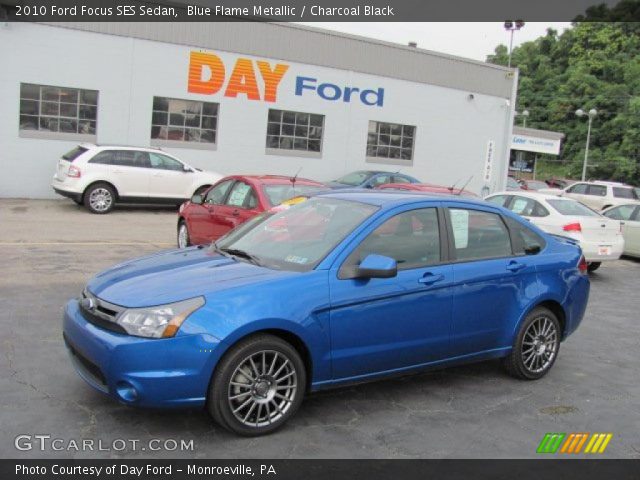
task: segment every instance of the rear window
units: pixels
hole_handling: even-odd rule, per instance
[[[614,197],[618,198],[633,199],[638,199],[638,197],[635,191],[631,188],[617,187],[613,187],[613,193]]]
[[[80,146],[77,146],[63,155],[62,154],[62,159],[72,162],[77,158],[88,150],[88,149],[85,148]]]
[[[280,185],[274,184],[270,185],[264,185],[263,190],[269,201],[270,205],[275,206],[279,205],[283,202],[297,196],[310,196],[326,189],[322,187],[307,185],[296,185],[295,187],[291,184]]]
[[[549,204],[557,211],[562,215],[571,216],[599,216],[599,214],[580,203],[574,201],[568,200],[552,199],[548,199],[547,202]]]

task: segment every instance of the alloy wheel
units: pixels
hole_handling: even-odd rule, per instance
[[[182,249],[183,248],[187,248],[188,246],[188,231],[187,227],[185,223],[181,223],[178,232],[178,247]]]
[[[89,197],[89,203],[92,209],[99,212],[103,212],[108,210],[111,206],[113,202],[113,198],[111,192],[104,188],[97,188],[92,190]]]
[[[527,329],[523,337],[522,344],[522,360],[525,368],[532,373],[539,373],[545,371],[552,364],[558,349],[558,333],[555,324],[550,318],[545,315],[541,315],[532,322]]]

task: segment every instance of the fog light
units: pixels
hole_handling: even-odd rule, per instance
[[[116,384],[116,390],[120,398],[126,402],[135,402],[138,398],[138,392],[134,386],[127,382],[121,381]]]

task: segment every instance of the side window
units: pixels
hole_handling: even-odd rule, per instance
[[[514,249],[516,254],[525,255],[536,255],[545,247],[546,243],[542,237],[532,230],[512,219],[507,219],[511,233],[514,238]]]
[[[392,179],[391,183],[411,183],[411,181],[407,178],[403,176],[399,175],[394,175],[393,177],[392,175]]]
[[[398,265],[398,270],[405,270],[439,263],[441,258],[440,251],[440,243],[439,226],[436,208],[424,208],[401,213],[387,220],[369,235],[351,254],[345,262],[341,270],[341,279],[343,270],[347,272],[357,266],[366,257],[371,254],[383,255],[395,259]]]
[[[587,184],[586,184],[579,183],[572,186],[568,189],[568,192],[578,194],[586,194],[587,190]]]
[[[219,205],[223,203],[227,193],[234,180],[227,180],[217,185],[210,189],[205,198],[203,203],[210,204]]]
[[[630,220],[636,207],[633,205],[622,205],[611,210],[604,214],[606,217],[617,220]]]
[[[389,175],[379,175],[375,177],[374,178],[371,182],[372,187],[374,187],[385,184],[390,183],[391,183],[391,179]]]
[[[499,195],[486,199],[487,202],[500,206],[505,206],[507,202],[510,197],[506,195]]]
[[[226,202],[227,205],[230,206],[242,208],[253,208],[249,206],[251,203],[251,197],[253,196],[255,202],[255,194],[251,186],[243,182],[238,181],[232,188]]]
[[[151,168],[167,170],[179,171],[183,171],[183,164],[176,160],[167,156],[155,153],[150,153],[149,155]]]
[[[98,164],[111,165],[115,165],[115,160],[114,151],[101,151],[89,160],[89,163]]]
[[[482,211],[462,209],[448,209],[453,236],[455,259],[460,260],[472,260],[490,258],[508,257],[513,255],[509,232],[501,217],[496,214]]]
[[[588,195],[599,196],[603,197],[606,196],[607,191],[607,187],[603,185],[589,185],[588,190]]]
[[[517,214],[524,216],[531,216],[536,202],[531,199],[519,196],[514,196],[513,200],[510,206],[510,210]]]

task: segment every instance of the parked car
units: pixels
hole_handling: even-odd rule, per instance
[[[617,260],[622,254],[625,242],[620,230],[620,225],[618,221],[610,220],[575,200],[545,194],[525,192],[500,192],[487,197],[486,201],[504,207],[528,220],[543,230],[549,233],[573,238],[579,242],[588,265],[589,271],[595,271],[603,261]]]
[[[575,183],[575,180],[566,179],[560,178],[550,178],[544,181],[550,188],[566,189],[565,188]]]
[[[188,201],[181,205],[178,216],[177,233],[177,242],[179,248],[208,243],[216,240],[234,228],[261,213],[293,197],[303,195],[310,195],[328,188],[321,183],[306,179],[283,176],[267,175],[258,176],[246,175],[233,175],[222,179],[206,191],[193,197]]]
[[[202,192],[220,179],[222,175],[212,172],[202,171],[190,166],[171,155],[158,149],[117,146],[103,146],[91,144],[81,144],[62,156],[58,163],[57,170],[53,178],[52,187],[56,193],[72,199],[78,204],[84,204],[89,211],[98,214],[109,213],[116,203],[172,204],[179,205],[195,193]]]
[[[550,188],[545,182],[537,180],[525,179],[520,179],[518,182],[523,190],[537,191],[537,190]]]
[[[630,203],[608,208],[602,213],[605,217],[620,221],[622,232],[625,242],[623,254],[639,258],[640,256],[640,205],[634,203]]]
[[[418,180],[405,174],[382,171],[377,171],[368,170],[364,171],[358,171],[350,173],[338,179],[326,183],[327,186],[333,189],[360,188],[374,188],[381,185],[389,183],[419,183]]]
[[[514,178],[508,175],[507,180],[506,189],[509,191],[518,191],[522,190],[522,187],[520,183]]]
[[[582,203],[595,210],[601,211],[612,206],[627,203],[635,203],[639,198],[633,187],[621,183],[613,182],[596,181],[594,182],[577,182],[568,187],[563,190],[556,190],[552,189],[544,190],[540,190],[540,192],[554,194],[574,199]]]
[[[387,190],[397,190],[417,192],[442,194],[457,195],[473,198],[479,198],[477,195],[470,191],[454,187],[449,187],[445,186],[421,183],[391,183],[377,186],[376,189]]]
[[[324,192],[281,211],[270,211],[253,218],[210,246],[163,252],[126,262],[101,273],[89,281],[80,299],[69,300],[64,311],[64,338],[78,373],[92,387],[125,404],[143,407],[206,407],[218,424],[241,435],[264,435],[282,426],[298,409],[306,392],[467,362],[500,358],[511,375],[532,381],[546,375],[558,357],[560,344],[580,325],[590,295],[586,263],[575,240],[551,236],[511,212],[482,201],[391,192]]]

